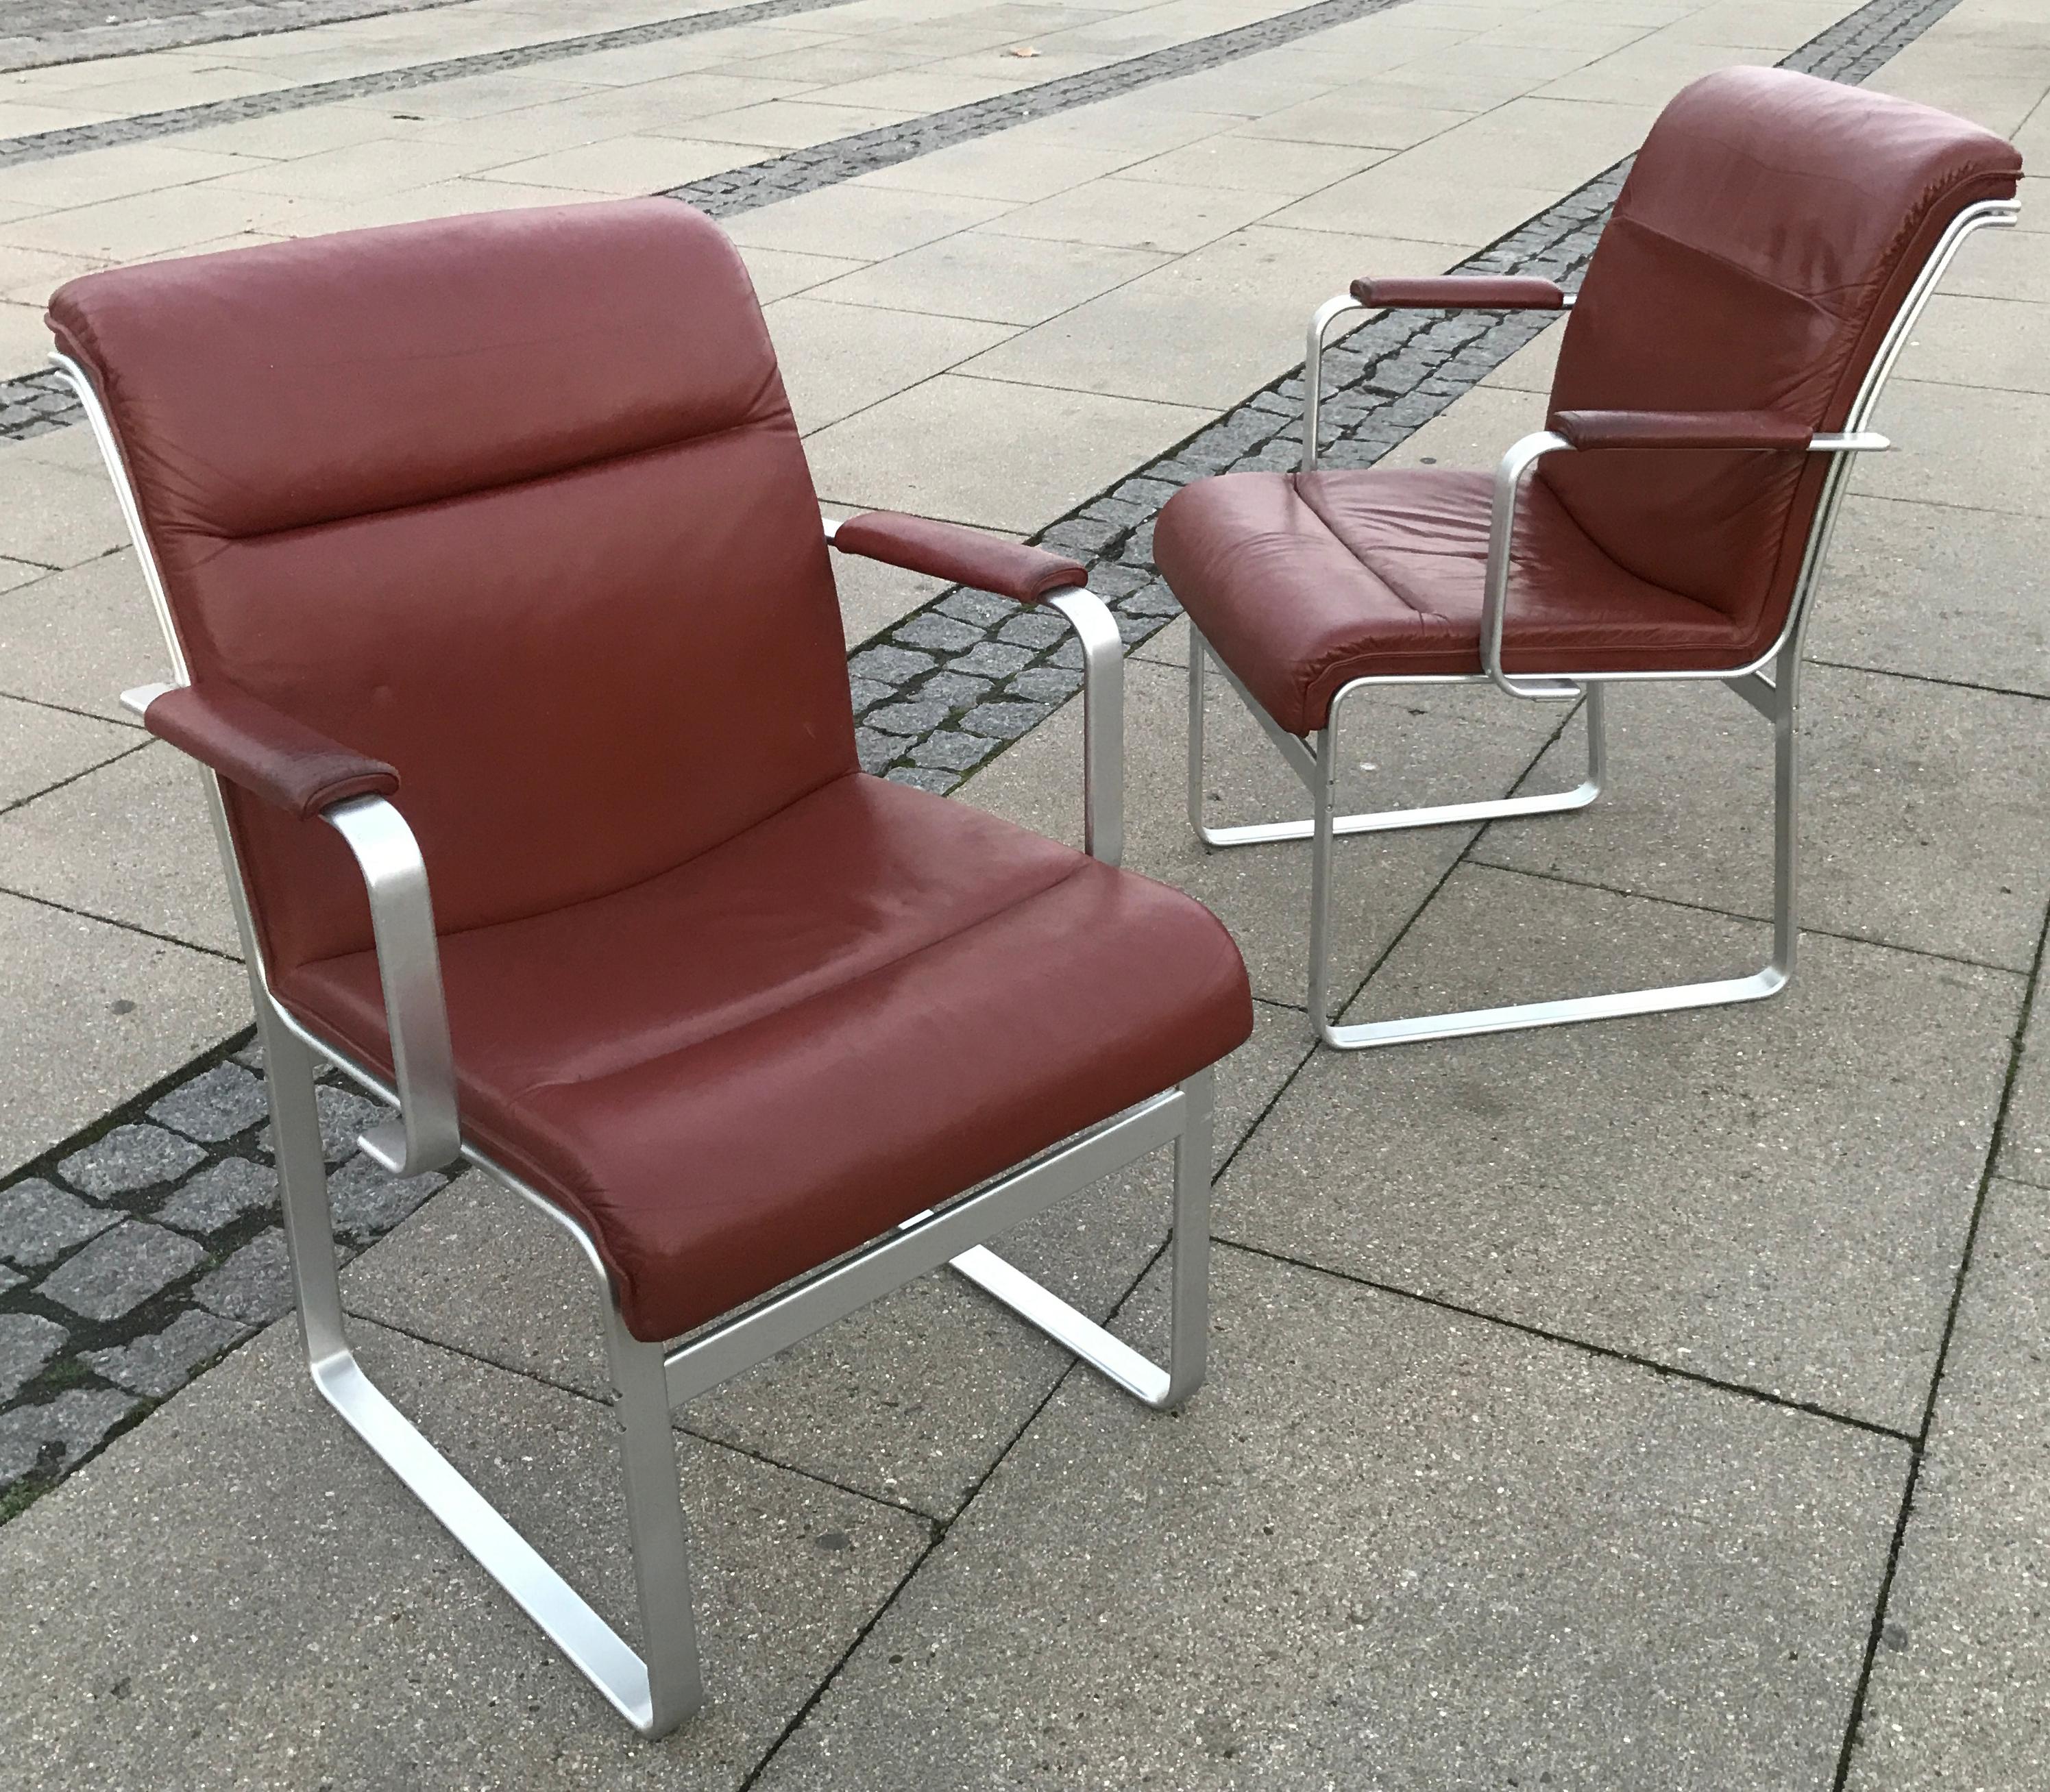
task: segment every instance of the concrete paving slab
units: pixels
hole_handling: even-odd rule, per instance
[[[1008,208],[1004,202],[900,193],[849,184],[775,203],[727,220],[723,228],[742,249],[761,247],[872,260],[899,253],[996,217]]]
[[[1257,225],[1223,238],[1011,338],[968,363],[963,371],[991,378],[1222,409],[1232,406],[1302,356],[1302,331],[1313,309],[1367,268],[1391,275],[1435,273],[1443,267],[1448,252],[1444,243],[1287,232]]]
[[[1841,510],[1807,641],[1809,655],[1815,660],[2050,697],[2050,520],[1853,493]]]
[[[1186,818],[1186,674],[1142,662],[1127,662],[1126,866],[1189,890],[1222,917],[1244,953],[1257,995],[1300,1009],[1305,1003],[1310,862],[1307,842],[1211,851],[1198,843]],[[1348,772],[1340,791],[1347,811],[1506,794],[1533,758],[1539,743],[1519,727],[1495,727],[1484,709],[1460,715],[1411,709],[1394,696],[1356,704],[1347,719]],[[1333,912],[1345,963],[1364,975],[1468,843],[1471,829],[1437,828],[1341,840]],[[963,799],[1030,828],[1080,843],[1080,706],[1072,703],[965,785]],[[1220,689],[1210,706],[1208,767],[1211,813],[1222,824],[1307,815],[1306,793],[1235,699]]]
[[[10,1003],[9,1025],[0,1037],[0,1176],[17,1168],[247,1023],[247,984],[240,966],[217,957],[0,891],[0,988],[36,991],[35,1000]]]
[[[853,184],[859,186],[1028,203],[1047,198],[1098,178],[1137,159],[1132,151],[1051,145],[1017,146],[999,136],[957,145],[856,177]]]
[[[822,499],[861,508],[893,508],[1019,535],[1031,532],[1188,435],[1210,420],[1206,411],[943,373],[817,433],[806,443],[815,483]],[[967,452],[949,445],[974,444]]]
[[[999,235],[1183,254],[1231,233],[1288,202],[1291,194],[1238,189],[1211,192],[1173,183],[1140,181],[1115,177],[1087,183],[1053,198],[1011,211],[988,227]]]
[[[1636,1786],[1649,1759],[1663,1785],[1708,1789],[1826,1786],[1906,1466],[1901,1447],[1229,1251],[1221,1253],[1212,1382],[1179,1420],[1139,1416],[1083,1377],[1072,1378],[881,1619],[758,1782],[766,1790],[871,1783],[930,1789],[1039,1780],[1070,1786]]]
[[[90,1776],[97,1784],[736,1786],[926,1543],[923,1521],[694,1440],[680,1444],[711,1709],[661,1745],[641,1743],[319,1400],[299,1364],[289,1322],[236,1354],[0,1536],[6,1654],[18,1666],[0,1691],[0,1736],[47,1786]],[[372,1331],[362,1355],[405,1408],[603,1610],[631,1609],[612,1424],[599,1405],[393,1334]]]
[[[1436,242],[1455,249],[1492,241],[1549,205],[1554,196],[1546,189],[1490,180],[1467,182],[1451,191],[1420,189],[1407,174],[1386,172],[1393,164],[1382,163],[1271,215],[1269,223],[1298,230]]]
[[[11,559],[57,569],[68,568],[97,559],[126,542],[127,535],[107,481],[0,450],[9,501],[0,512],[0,554]]]
[[[1133,178],[1210,188],[1244,187],[1260,190],[1308,195],[1375,163],[1387,152],[1353,146],[1293,141],[1270,135],[1232,134],[1206,139],[1136,165],[1130,171]]]
[[[1853,1792],[1916,1792],[1945,1785],[2021,1792],[2050,1780],[2050,1617],[2046,1617],[2043,1538],[2050,1529],[2050,1442],[2040,1420],[2050,1387],[2043,1342],[2050,1334],[2050,1194],[1998,1179],[1991,1184],[1931,1435],[1892,1587],[1848,1785]]]
[[[1021,258],[1016,240],[981,231],[967,231],[883,262],[853,270],[816,290],[813,296],[839,303],[922,312],[1016,325],[1036,324],[1165,264],[1169,258],[1157,252],[1077,243],[1046,242]]]
[[[2044,242],[2043,232],[2017,228],[1982,232],[1968,242],[1944,276],[1942,290],[1946,293],[1996,298],[2036,300],[2050,291],[2050,243]]]
[[[2039,998],[2034,1003],[2022,1045],[2005,1127],[1998,1169],[2003,1175],[2050,1189],[2050,1002]]]
[[[1904,374],[1891,381],[1876,411],[1873,425],[1894,443],[1889,453],[1861,456],[1851,489],[1877,496],[1944,504],[1965,509],[2001,511],[2036,516],[2050,516],[2050,395],[2032,392],[2005,392],[1922,380],[1915,377],[1913,363],[1904,363]]]
[[[1391,95],[1366,101],[1349,89],[1304,99],[1237,127],[1237,134],[1300,142],[1402,150],[1426,140],[1475,115],[1469,111],[1433,107]]]
[[[1222,1182],[1218,1223],[1222,1237],[1905,1432],[1918,1424],[2003,1081],[2022,988],[2017,977],[1811,936],[1791,990],[1768,1003],[1313,1059]],[[1477,867],[1458,871],[1347,1015],[1359,1020],[1741,973],[1764,962],[1770,938],[1759,925]]]
[[[197,772],[184,756],[165,744],[153,742],[0,816],[0,886],[233,958],[240,950]]]
[[[937,1517],[953,1513],[1073,1361],[1067,1354],[950,1272],[927,1276],[683,1410],[678,1422],[690,1431]],[[474,1175],[441,1195],[346,1271],[344,1286],[351,1310],[490,1362],[594,1396],[609,1391],[589,1273],[559,1228]],[[1167,1237],[1171,1186],[1163,1156],[1112,1178],[1007,1235],[996,1249],[1100,1320],[1108,1315]],[[1287,1014],[1262,1007],[1255,1038],[1219,1072],[1216,1160],[1221,1165],[1299,1065],[1307,1048]],[[1158,1338],[1134,1334],[1140,1348],[1158,1348]]]
[[[0,594],[0,690],[15,696],[105,718],[141,734],[140,725],[119,705],[121,690],[170,676],[170,657],[131,551],[123,549]]]
[[[947,582],[855,556],[836,555],[833,569],[839,595],[845,637],[849,647],[883,630],[947,588]]]
[[[1011,326],[926,313],[834,303],[816,294],[774,302],[764,313],[800,429],[809,434],[1005,341],[1014,332]]]
[[[2050,302],[1939,291],[1933,298],[1904,353],[1903,368],[1919,378],[1951,384],[2039,392],[2050,391]]]
[[[1539,394],[1549,394],[1554,378],[1557,358],[1564,337],[1563,323],[1553,325],[1483,378],[1482,386],[1507,388]]]
[[[138,744],[134,732],[66,711],[0,696],[0,813],[53,786],[134,750]]]
[[[755,144],[768,148],[802,148],[902,121],[915,115],[898,109],[828,104],[801,99],[769,101],[729,111],[714,114],[697,121],[706,135],[721,140]]]
[[[1804,669],[1801,920],[1809,926],[2022,971],[2032,962],[2050,883],[2050,804],[2039,771],[2050,750],[2050,709],[2037,699],[1829,667]],[[1610,698],[1612,788],[1596,807],[1572,818],[1495,829],[1475,851],[1477,859],[1752,916],[1771,914],[1771,736],[1764,722],[1721,685],[1619,688]],[[1539,775],[1558,778],[1569,769],[1567,752],[1555,747]]]

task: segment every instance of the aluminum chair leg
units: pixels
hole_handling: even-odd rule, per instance
[[[1175,1186],[1171,1262],[1171,1317],[1169,1367],[1164,1370],[988,1249],[979,1245],[950,1260],[953,1268],[1147,1405],[1159,1411],[1177,1408],[1200,1388],[1206,1371],[1214,1072],[1206,1069],[1182,1084],[1183,1120],[1174,1144]]]
[[[1311,932],[1310,1007],[1319,1037],[1335,1050],[1352,1050],[1746,1002],[1771,997],[1786,987],[1792,974],[1798,940],[1798,659],[1790,649],[1777,664],[1777,678],[1740,691],[1771,719],[1775,732],[1775,868],[1772,958],[1765,967],[1748,976],[1349,1025],[1331,1021],[1329,906],[1335,829],[1332,812],[1339,758],[1335,727],[1320,738],[1315,799]]]
[[[700,1708],[702,1695],[661,1347],[631,1339],[607,1299],[608,1337],[625,1439],[627,1502],[648,1665],[372,1382],[353,1355],[343,1313],[310,1050],[279,1018],[259,987],[256,1004],[271,1102],[286,1233],[308,1365],[318,1390],[384,1463],[634,1728],[650,1737],[664,1734]]]
[[[1607,777],[1604,694],[1600,685],[1589,687],[1585,708],[1588,732],[1588,771],[1582,783],[1567,791],[1448,804],[1421,806],[1333,817],[1331,831],[1339,836],[1535,816],[1573,812],[1589,807],[1603,793]],[[1204,813],[1206,717],[1206,668],[1210,656],[1200,632],[1190,629],[1188,807],[1192,828],[1206,846],[1220,848],[1311,838],[1315,818],[1222,826],[1210,825]],[[1259,708],[1220,661],[1218,664],[1257,717]]]

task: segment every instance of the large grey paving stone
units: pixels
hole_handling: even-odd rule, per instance
[[[2021,983],[2008,974],[1810,936],[1791,989],[1767,1003],[1317,1058],[1297,1078],[1222,1180],[1217,1221],[1220,1234],[1374,1280],[1911,1432],[1918,1425],[2009,1061]],[[1762,961],[1770,942],[1760,925],[1483,868],[1457,872],[1347,1018],[1379,1018],[1740,972]]]
[[[1256,995],[1301,1008],[1306,1004],[1310,856],[1307,841],[1213,851],[1198,841],[1187,818],[1187,675],[1140,660],[1126,662],[1125,865],[1193,894],[1224,921],[1245,957]],[[1498,797],[1509,793],[1542,744],[1522,729],[1407,705],[1394,693],[1377,707],[1363,703],[1347,726],[1347,753],[1339,800],[1348,810]],[[1333,915],[1344,959],[1362,977],[1472,839],[1471,828],[1442,828],[1348,839],[1338,843]],[[1082,703],[1072,702],[962,786],[963,800],[1043,833],[1080,843]],[[1212,819],[1226,824],[1306,816],[1309,801],[1302,785],[1239,703],[1222,695],[1210,707],[1205,789]]]
[[[1723,1792],[1828,1786],[1907,1466],[1901,1445],[1229,1249],[1220,1253],[1212,1381],[1179,1419],[1154,1417],[1079,1373],[1070,1378],[879,1623],[758,1782],[763,1787],[1124,1787],[1684,1788]]]
[[[0,821],[0,878],[8,888],[229,956],[239,956],[240,948],[198,772],[188,758],[166,744],[154,742],[11,810]]]
[[[2050,695],[2050,520],[1853,494],[1840,514],[1806,645],[1814,659],[1956,682]]]
[[[1921,1792],[1951,1786],[1989,1792],[2032,1792],[2050,1782],[2050,1575],[2044,1541],[2050,1534],[2050,1439],[2042,1418],[2050,1399],[2050,1197],[2041,1190],[1996,1179],[1991,1185],[1910,1518],[1903,1541],[1849,1782],[1853,1792]]]
[[[169,656],[132,550],[124,549],[0,594],[0,691],[108,718],[128,727],[138,742],[144,738],[137,722],[119,706],[120,691],[170,676]]]
[[[2050,707],[2037,700],[1827,667],[1803,671],[1800,919],[1807,926],[2023,971],[2032,963],[2050,886],[2050,792],[2041,769],[2050,759]],[[1611,696],[1611,790],[1593,808],[1575,816],[1498,826],[1475,848],[1475,859],[1753,916],[1771,914],[1772,742],[1770,728],[1736,695],[1715,685],[1624,688]],[[1570,748],[1554,747],[1538,777],[1557,779],[1573,766]]]
[[[1998,1168],[2002,1175],[2050,1189],[2050,999],[2043,995],[2044,983],[2039,981],[2010,1093]]]
[[[0,811],[138,746],[134,731],[48,705],[0,696]]]
[[[711,1708],[656,1746],[639,1740],[318,1397],[286,1324],[238,1352],[0,1533],[0,1741],[23,1787],[106,1786],[734,1786],[789,1721],[927,1542],[924,1521],[696,1440],[680,1440]],[[612,1422],[598,1404],[371,1327],[361,1354],[397,1401],[603,1611],[632,1608]]]
[[[248,985],[240,966],[219,957],[39,903],[0,893],[0,988],[13,992],[0,1039],[0,1176],[63,1140],[247,1024]]]
[[[1068,1366],[1068,1354],[950,1272],[928,1276],[692,1404],[678,1415],[684,1427],[939,1517],[953,1512]],[[597,1319],[597,1291],[580,1256],[559,1227],[474,1175],[438,1197],[345,1272],[345,1295],[352,1310],[580,1392],[598,1394],[610,1389]],[[995,1242],[996,1249],[1099,1320],[1105,1319],[1167,1237],[1171,1190],[1165,1152],[1078,1194]],[[1255,1037],[1219,1071],[1216,1160],[1221,1164],[1301,1062],[1307,1050],[1291,1015],[1262,1007]],[[1133,1337],[1140,1349],[1164,1349],[1158,1334]]]

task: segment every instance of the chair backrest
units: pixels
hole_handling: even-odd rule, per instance
[[[547,911],[645,880],[730,836],[855,765],[840,616],[814,491],[751,282],[728,241],[705,217],[676,202],[656,199],[449,219],[144,265],[81,277],[55,294],[49,313],[59,345],[89,372],[116,433],[193,682],[224,679],[400,772],[399,804],[421,842],[444,933]],[[339,839],[229,791],[228,811],[261,942],[274,972],[370,943],[361,882]]]
[[[1701,78],[1677,95],[1653,126],[1603,232],[1567,324],[1551,396],[1553,410],[1779,411],[1823,431],[1841,428],[1892,321],[1952,220],[1973,204],[2014,196],[2021,158],[2005,141],[1943,111],[1787,71],[1735,67]],[[1619,450],[1546,457],[1538,472],[1592,539],[1631,572],[1718,609],[1745,626],[1753,657],[1768,651],[1785,624],[1826,472],[1825,457]]]

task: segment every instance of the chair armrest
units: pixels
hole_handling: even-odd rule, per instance
[[[1081,563],[1043,549],[1018,543],[958,524],[894,512],[871,512],[828,526],[828,540],[840,550],[1027,603],[1038,602],[1055,590],[1086,586],[1089,574]]]
[[[302,819],[310,819],[337,802],[367,795],[389,796],[399,789],[399,777],[393,767],[338,744],[321,733],[231,684],[211,681],[207,686],[149,687],[124,695],[151,732],[251,794]]]
[[[122,699],[151,732],[185,752],[223,778],[302,820],[320,817],[341,834],[357,862],[368,894],[400,1116],[361,1136],[364,1151],[391,1172],[410,1177],[454,1162],[462,1149],[451,1043],[426,867],[415,838],[403,817],[386,799],[399,785],[392,767],[341,746],[246,692],[217,682],[207,687],[154,685],[124,692]]]
[[[1081,563],[1046,551],[1003,540],[961,526],[889,512],[868,512],[840,522],[824,519],[827,539],[837,548],[1026,602],[1042,602],[1063,614],[1081,643],[1083,662],[1085,845],[1090,855],[1113,866],[1121,859],[1123,828],[1123,641],[1117,621],[1101,600],[1086,588],[1087,571]]]
[[[1814,432],[1803,421],[1771,411],[1677,412],[1566,410],[1553,414],[1549,427],[1574,450],[1670,449],[1806,452],[1814,439]]]
[[[1351,282],[1350,294],[1355,305],[1369,309],[1563,310],[1569,307],[1569,296],[1553,281],[1529,277],[1455,275],[1423,278],[1362,279]]]
[[[1304,372],[1303,444],[1299,466],[1304,473],[1316,470],[1321,398],[1321,359],[1332,326],[1341,319],[1363,310],[1391,308],[1520,310],[1568,310],[1573,298],[1552,281],[1528,277],[1457,275],[1417,278],[1363,279],[1353,282],[1349,292],[1327,301],[1314,314],[1308,333]]]

